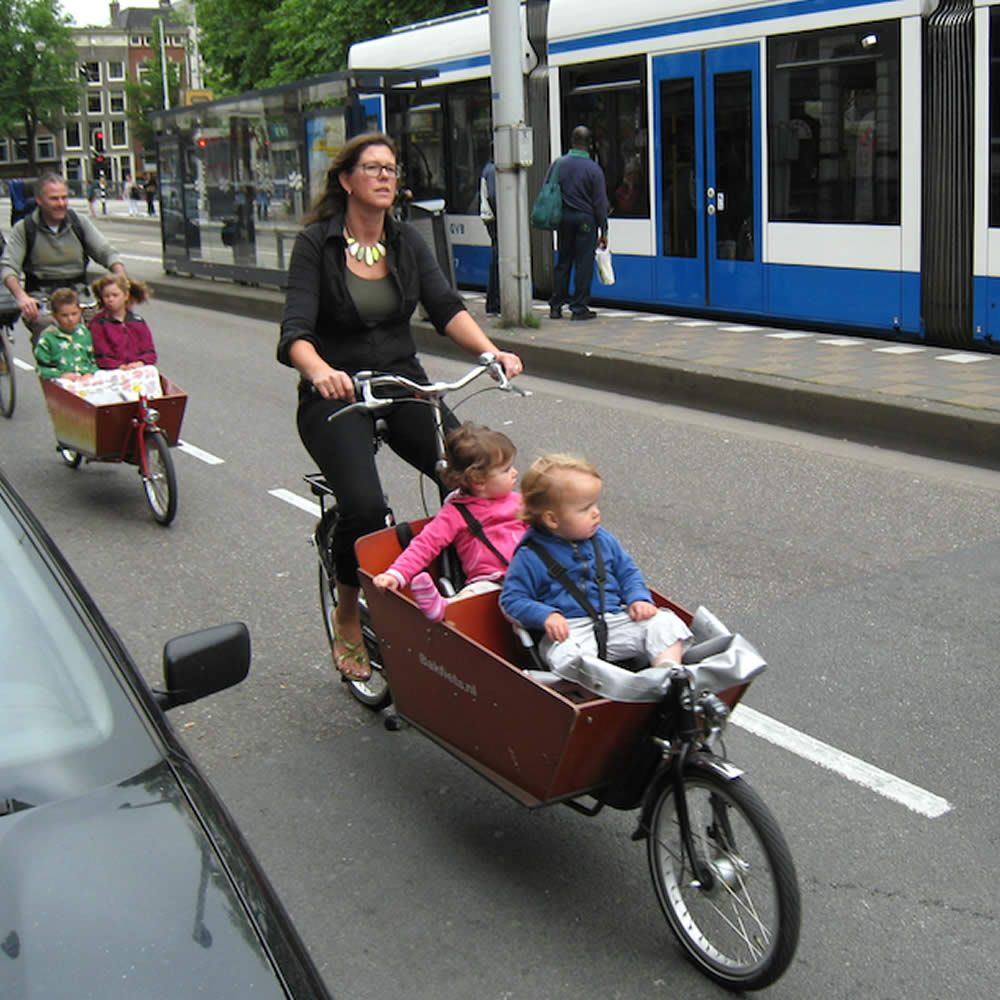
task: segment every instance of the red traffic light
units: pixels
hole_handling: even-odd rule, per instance
[[[196,143],[199,148],[203,149],[207,147],[207,140],[204,136],[200,136],[196,139]]]
[[[95,137],[97,141],[103,141],[104,135],[103,131],[99,130],[95,132]]]

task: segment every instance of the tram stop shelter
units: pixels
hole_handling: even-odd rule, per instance
[[[328,74],[285,85],[153,113],[158,166],[163,265],[165,273],[227,279],[249,284],[285,287],[291,246],[309,205],[323,189],[330,161],[350,136],[381,127],[381,95],[394,87],[415,86],[437,75],[437,70],[358,70]],[[453,275],[442,212],[435,226],[429,212],[422,223],[440,259]]]

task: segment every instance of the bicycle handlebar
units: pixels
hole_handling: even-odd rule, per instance
[[[433,402],[442,399],[449,393],[463,388],[487,372],[498,383],[496,389],[515,392],[526,398],[531,393],[515,385],[508,377],[497,357],[488,351],[479,356],[477,365],[453,382],[440,381],[422,384],[399,374],[382,374],[371,371],[360,371],[352,377],[357,401],[327,416],[328,422],[347,413],[361,410],[376,412],[403,401]],[[402,397],[375,396],[375,391],[383,387],[402,388],[411,392],[412,396]]]

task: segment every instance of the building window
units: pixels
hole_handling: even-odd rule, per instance
[[[109,109],[112,114],[124,113],[126,109],[125,102],[125,97],[124,93],[118,92],[109,94]]]
[[[90,114],[99,114],[103,113],[103,101],[101,92],[87,94],[87,112]]]
[[[69,122],[65,127],[65,147],[70,148],[79,149],[81,146],[81,132],[79,122]]]
[[[124,120],[115,120],[111,122],[111,145],[119,147],[127,145],[126,130],[126,124]]]
[[[575,126],[583,124],[591,130],[594,140],[594,157],[604,171],[610,203],[616,218],[647,218],[649,214],[649,169],[645,61],[641,59],[626,59],[577,65],[563,69],[561,75],[563,138],[561,149],[569,148],[570,133]]]
[[[88,84],[101,84],[101,71],[99,62],[85,62],[81,64],[81,74],[86,80]]]
[[[108,80],[125,80],[125,64],[121,61],[108,61]]]
[[[36,152],[38,160],[50,160],[55,159],[55,142],[53,137],[49,136],[36,138]]]
[[[4,163],[9,162],[10,157],[9,152],[9,147],[7,139],[0,138],[0,163]]]
[[[28,149],[26,140],[22,138],[18,138],[14,140],[15,147],[14,154],[14,159],[18,161],[28,161]]]
[[[900,217],[900,95],[899,22],[876,22],[772,38],[768,44],[770,218],[775,221],[898,224]]]

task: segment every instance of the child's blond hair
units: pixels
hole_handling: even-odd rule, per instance
[[[559,473],[576,472],[591,476],[600,481],[601,477],[595,466],[582,457],[567,453],[551,453],[538,457],[525,473],[521,481],[522,504],[521,517],[530,524],[537,526],[541,525],[543,514],[558,504],[560,500],[561,483]]]
[[[516,454],[516,448],[507,435],[484,426],[466,422],[448,434],[446,442],[448,466],[443,476],[447,486],[469,493],[474,485],[486,479],[490,472],[511,463]]]
[[[95,296],[101,303],[103,290],[110,285],[116,285],[125,295],[130,305],[138,305],[152,298],[152,290],[146,283],[140,280],[127,278],[123,273],[111,273],[98,278],[91,286]]]

